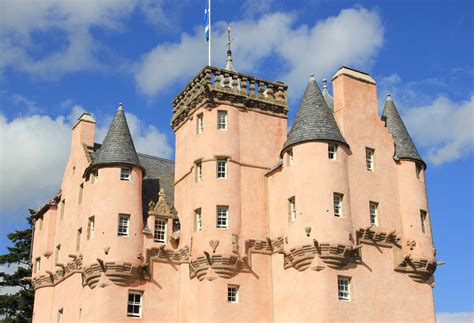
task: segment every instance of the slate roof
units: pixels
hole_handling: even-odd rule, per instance
[[[347,145],[347,143],[342,135],[334,117],[333,113],[330,109],[319,87],[312,76],[306,88],[306,89],[293,124],[288,134],[287,142],[284,145],[283,150],[292,145],[309,141],[333,141]]]
[[[98,153],[92,164],[91,169],[100,166],[119,164],[124,164],[141,167],[139,159],[136,152],[126,119],[125,114],[120,104],[118,110],[114,118]]]
[[[418,152],[416,147],[412,139],[409,134],[407,129],[403,122],[392,98],[388,95],[385,103],[384,108],[382,115],[382,120],[385,121],[386,126],[393,137],[395,142],[395,150],[394,159],[398,160],[401,159],[409,159],[419,161],[426,167],[425,163]]]

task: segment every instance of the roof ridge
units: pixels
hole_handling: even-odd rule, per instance
[[[155,156],[143,153],[137,152],[137,154],[140,158],[140,156],[143,157],[151,158],[159,160],[168,161],[174,163],[175,163],[175,161],[171,159],[163,158],[164,157]]]

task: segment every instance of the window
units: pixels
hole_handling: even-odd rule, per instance
[[[34,272],[37,273],[40,271],[41,264],[40,266],[41,258],[39,257],[35,259],[35,268]]]
[[[370,202],[369,204],[370,214],[370,224],[373,226],[377,226],[378,224],[378,203],[374,202]]]
[[[130,215],[124,214],[119,214],[118,229],[118,236],[127,236],[129,235],[129,231]]]
[[[217,129],[220,130],[226,130],[227,128],[227,111],[218,111],[217,118]]]
[[[419,163],[416,163],[415,165],[416,171],[416,175],[417,179],[420,179],[422,169]]]
[[[295,197],[292,197],[288,199],[288,208],[289,220],[292,222],[296,220],[296,204]]]
[[[64,214],[65,210],[65,200],[62,200],[61,203],[60,218],[61,219],[63,219]]]
[[[201,208],[194,210],[195,226],[195,231],[201,231],[202,229],[202,219]]]
[[[173,233],[180,231],[180,227],[181,227],[179,218],[177,215],[173,218],[172,223],[172,229]]]
[[[195,164],[195,178],[196,182],[201,182],[202,180],[202,161],[196,161]]]
[[[98,182],[99,175],[98,170],[94,170],[93,172],[92,170],[91,179],[91,183],[94,184]]]
[[[342,202],[343,196],[342,194],[334,193],[334,198],[333,196],[334,204],[334,215],[337,217],[341,217],[342,215]]]
[[[82,200],[83,193],[83,189],[84,185],[82,183],[79,188],[78,199],[78,204],[81,204]]]
[[[227,294],[228,303],[239,303],[239,286],[237,285],[228,285]]]
[[[123,181],[130,181],[131,179],[131,169],[129,168],[121,168],[120,180],[121,179]]]
[[[374,149],[366,148],[366,162],[367,170],[372,171],[374,170]]]
[[[420,210],[421,227],[422,233],[425,234],[426,232],[427,213],[426,211],[422,210]]]
[[[289,166],[293,165],[294,161],[293,151],[291,148],[289,151],[288,149],[287,156],[287,166]]]
[[[60,252],[61,246],[60,244],[56,246],[55,253],[55,262],[53,263],[58,264],[59,262],[60,256]]]
[[[226,206],[218,206],[217,209],[217,219],[216,223],[217,228],[227,228],[228,226],[228,207]]]
[[[338,299],[341,300],[346,301],[350,301],[350,279],[351,278],[338,276]]]
[[[217,162],[217,178],[227,178],[227,159],[218,159]]]
[[[140,318],[142,314],[142,306],[143,292],[135,291],[129,291],[128,295],[127,312],[127,316],[130,317],[136,317]]]
[[[196,133],[199,134],[203,133],[203,129],[204,125],[203,120],[203,114],[201,113],[197,115]]]
[[[82,237],[82,228],[80,228],[77,230],[76,243],[76,251],[79,251],[80,249]]]
[[[328,144],[328,158],[331,160],[336,160],[337,158],[337,145]]]
[[[87,236],[87,240],[92,239],[94,237],[95,225],[95,216],[93,216],[88,219]]]
[[[62,323],[63,321],[63,309],[61,309],[58,311],[57,322],[58,323]]]
[[[165,219],[155,219],[154,237],[154,241],[157,242],[162,243],[166,243],[166,232],[167,220]]]

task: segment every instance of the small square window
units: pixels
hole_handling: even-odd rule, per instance
[[[199,134],[203,133],[204,127],[203,114],[201,113],[197,115],[196,124],[196,133]]]
[[[368,148],[366,148],[366,164],[367,170],[372,171],[374,171],[374,149]]]
[[[329,144],[328,147],[328,158],[331,160],[337,160],[337,145]]]
[[[217,209],[217,215],[216,224],[217,228],[227,228],[228,226],[228,207],[226,206],[218,206]]]
[[[196,161],[195,164],[195,178],[196,182],[201,182],[202,180],[202,161]]]
[[[220,130],[226,130],[227,128],[227,111],[218,111],[217,120],[217,129]]]
[[[127,316],[130,317],[136,317],[140,318],[142,315],[143,292],[137,291],[129,291],[128,297],[127,308]]]
[[[296,220],[296,202],[295,197],[292,197],[288,199],[288,207],[289,217],[289,221],[292,222]]]
[[[350,301],[351,299],[350,290],[350,286],[351,278],[347,277],[338,276],[338,299],[344,301]]]
[[[118,229],[118,236],[129,236],[129,231],[130,215],[126,214],[119,214]]]
[[[227,294],[228,303],[240,303],[239,287],[238,285],[228,285]]]
[[[217,162],[217,178],[227,178],[227,159],[218,159]]]
[[[370,222],[371,226],[378,226],[378,203],[374,202],[370,202],[369,204],[370,216]]]
[[[131,179],[131,169],[129,168],[121,168],[120,180],[121,179],[123,181],[130,181]]]
[[[154,236],[154,241],[157,242],[162,243],[166,243],[167,224],[167,220],[165,219],[155,219]]]
[[[422,233],[425,234],[426,232],[427,213],[426,211],[422,210],[420,210],[421,227]]]
[[[94,237],[95,227],[95,216],[91,216],[93,217],[89,217],[88,221],[87,232],[87,240],[92,239]]]
[[[343,194],[334,193],[333,197],[334,205],[334,216],[338,217],[342,217],[342,211],[343,213],[342,206]]]
[[[202,229],[202,219],[201,208],[194,210],[195,226],[195,231],[201,231]]]

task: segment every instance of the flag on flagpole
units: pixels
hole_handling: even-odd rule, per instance
[[[209,0],[206,0],[206,6],[204,12],[204,34],[207,42],[210,38],[210,15]]]

